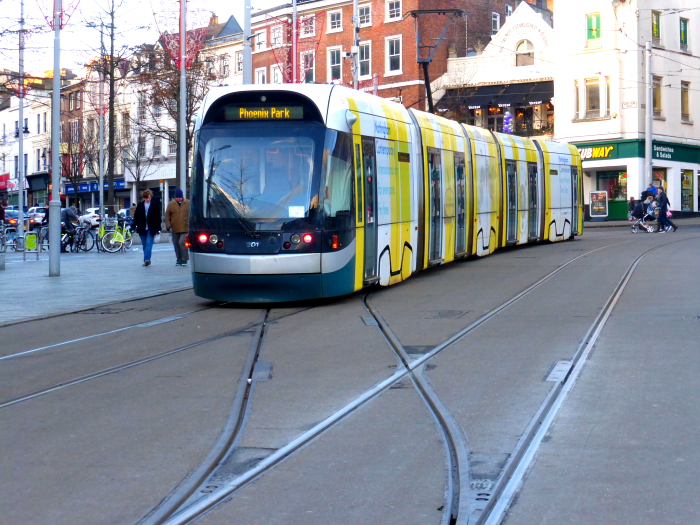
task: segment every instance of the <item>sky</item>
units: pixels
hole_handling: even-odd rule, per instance
[[[60,34],[61,44],[61,68],[71,69],[79,75],[82,71],[82,66],[98,53],[100,45],[99,29],[86,27],[88,22],[99,21],[100,13],[106,23],[107,0],[63,0],[64,10],[69,11],[73,6],[78,5]],[[177,11],[179,3],[175,0],[113,0],[122,5],[118,9],[115,24],[117,32],[117,43],[124,46],[133,46],[144,43],[153,43],[159,36],[153,13],[167,7]],[[54,0],[24,0],[25,29],[29,31],[25,43],[25,70],[28,74],[43,75],[44,71],[53,69],[54,42],[55,37],[41,13],[51,13]],[[243,28],[244,0],[189,0],[188,7],[214,12],[222,23],[232,14]],[[0,69],[19,70],[19,40],[17,34],[0,35]],[[7,28],[14,30],[18,29],[21,10],[20,0],[0,0],[0,31]],[[250,0],[254,11],[276,6],[292,0]]]

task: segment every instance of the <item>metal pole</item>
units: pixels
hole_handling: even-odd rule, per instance
[[[297,47],[298,36],[297,19],[297,0],[293,0],[292,3],[293,8],[292,19],[292,82],[296,84],[298,80]]]
[[[60,95],[61,85],[60,62],[60,36],[62,8],[61,0],[54,0],[54,27],[55,31],[52,106],[51,139],[52,189],[51,200],[49,206],[49,276],[60,276],[60,240],[61,236],[60,225],[60,199],[59,194],[60,178],[60,166],[59,162],[60,146]]]
[[[100,33],[101,39],[100,50],[101,54],[100,59],[100,63],[99,106],[99,167],[99,186],[100,217],[103,221],[105,216],[104,201],[104,140],[104,116],[105,112],[104,95],[104,59],[105,53],[103,40],[104,30],[104,25],[102,21]]]
[[[243,84],[252,84],[252,64],[251,21],[251,0],[245,0],[244,17],[244,31],[243,54]]]
[[[180,129],[179,138],[180,146],[179,150],[180,156],[179,162],[180,168],[180,188],[186,198],[187,190],[186,184],[187,180],[186,147],[186,46],[186,0],[180,0],[181,9],[180,18],[180,104],[179,113]]]
[[[356,91],[358,89],[359,69],[359,43],[360,39],[359,34],[360,27],[359,20],[359,5],[358,0],[354,0],[353,7],[354,36],[353,45],[355,49],[353,53],[353,87]]]
[[[646,112],[645,154],[645,183],[642,189],[646,188],[652,181],[653,166],[652,163],[652,143],[653,139],[652,135],[653,113],[653,86],[652,67],[651,42],[646,42],[646,57],[647,61],[646,66],[647,91]]]
[[[24,105],[25,101],[24,96],[24,2],[21,0],[20,5],[19,55],[19,84],[18,99],[19,105],[18,136],[19,154],[18,158],[19,166],[18,215],[18,238],[24,237],[24,182],[25,178],[24,151]]]

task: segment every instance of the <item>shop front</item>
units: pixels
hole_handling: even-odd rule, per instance
[[[639,199],[643,190],[647,187],[645,160],[645,144],[643,140],[630,140],[613,142],[575,143],[581,155],[584,174],[584,192],[585,204],[590,205],[589,196],[591,191],[606,191],[609,205],[608,220],[619,220],[627,217],[630,198]],[[652,161],[653,167],[651,181],[655,186],[664,186],[671,203],[671,210],[680,215],[696,215],[700,210],[700,147],[654,141],[652,149]]]
[[[77,190],[73,185],[67,184],[65,188],[68,205],[76,205],[78,198],[80,201],[80,208],[85,209],[91,207],[98,207],[100,204],[99,183],[96,181],[88,181],[79,184]],[[129,207],[130,203],[130,194],[123,179],[118,179],[114,181],[115,197],[115,212],[124,207]],[[105,180],[104,185],[104,197],[106,201],[109,183]]]

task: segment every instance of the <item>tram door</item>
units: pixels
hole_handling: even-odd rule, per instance
[[[578,167],[572,166],[571,170],[572,182],[571,189],[572,187],[572,232],[578,233],[579,215],[579,188]]]
[[[441,168],[441,158],[439,150],[432,148],[428,148],[428,165],[430,177],[430,193],[429,197],[430,209],[429,262],[434,261],[439,261],[441,257],[442,234],[443,226],[442,201]]]
[[[506,162],[507,188],[507,241],[517,241],[518,236],[517,193],[517,177],[516,164],[513,162]]]
[[[364,280],[370,280],[377,278],[377,225],[376,196],[377,183],[376,176],[376,165],[375,146],[374,139],[370,138],[362,138],[362,147],[363,151],[362,156],[363,178],[365,209],[365,234],[364,251],[365,255],[364,266]]]
[[[464,155],[460,153],[454,153],[456,188],[456,233],[455,254],[460,254],[466,252],[466,172]]]
[[[528,163],[528,184],[529,204],[528,213],[529,217],[528,228],[528,235],[529,239],[535,239],[538,235],[538,231],[539,199],[538,182],[537,163]]]

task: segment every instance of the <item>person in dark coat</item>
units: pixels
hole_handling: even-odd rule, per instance
[[[149,190],[145,190],[142,194],[143,199],[136,207],[134,214],[134,226],[141,239],[144,253],[144,259],[143,266],[150,266],[151,262],[152,249],[155,237],[161,230],[161,221],[160,206],[157,200],[153,199],[153,193]]]
[[[659,226],[658,233],[662,233],[672,227],[674,232],[678,229],[678,228],[667,215],[669,209],[670,203],[663,187],[659,187],[657,199],[659,206],[658,218]]]

